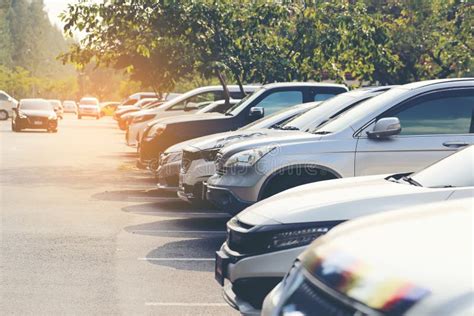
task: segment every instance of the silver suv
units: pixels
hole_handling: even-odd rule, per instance
[[[13,109],[17,107],[18,103],[19,102],[10,96],[5,92],[0,90],[0,120],[6,120],[10,117],[12,117],[13,111]]]
[[[216,174],[208,179],[206,195],[208,200],[220,208],[231,213],[236,213],[255,202],[290,188],[307,183],[345,177],[390,173],[411,172],[440,159],[467,145],[474,143],[474,78],[469,78],[426,81],[400,86],[371,99],[344,113],[338,118],[327,123],[311,133],[296,132],[284,137],[265,137],[241,142],[224,147],[218,154],[216,160]]]

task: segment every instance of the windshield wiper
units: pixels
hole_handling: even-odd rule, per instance
[[[405,176],[400,179],[412,185],[422,187],[422,185],[412,178],[407,176]]]
[[[298,130],[300,129],[294,126],[280,126],[280,129],[287,130]]]
[[[313,131],[310,133],[321,135],[326,135],[331,133],[333,132],[327,131]]]
[[[229,112],[225,112],[224,115],[227,116],[232,116],[234,115]]]
[[[429,188],[454,188],[457,186],[451,185],[439,185],[437,186],[433,186]]]

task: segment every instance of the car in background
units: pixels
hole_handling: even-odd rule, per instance
[[[18,102],[17,100],[13,98],[5,92],[1,90],[0,91],[0,120],[6,120],[11,117],[12,117],[14,108],[16,108]]]
[[[49,99],[51,100],[47,100],[53,105],[54,110],[60,119],[63,119],[64,111],[62,104],[60,100],[53,99]]]
[[[240,102],[240,100],[234,99],[229,99],[228,101],[224,100],[220,100],[212,102],[209,101],[200,103],[193,106],[185,109],[184,113],[176,113],[178,114],[175,116],[188,114],[187,112],[198,114],[207,113],[221,113],[225,112],[228,108]],[[138,134],[136,134],[136,141],[133,145],[133,141],[130,136],[131,135],[129,130],[127,130],[126,139],[127,143],[131,146],[137,145],[137,152],[139,152],[139,146],[143,137],[150,137],[150,135],[154,135],[154,125],[158,124],[165,118],[154,120],[148,123],[145,128],[138,131]],[[148,168],[154,172],[158,166],[153,166],[149,165]]]
[[[100,119],[100,109],[99,102],[97,98],[89,97],[84,97],[79,101],[78,110],[78,119],[83,119],[81,118],[85,116],[94,117],[97,119]]]
[[[268,115],[297,104],[324,100],[348,91],[347,86],[336,84],[291,82],[270,84],[263,86],[257,91],[243,99],[239,103],[232,107],[223,114],[217,113],[208,113],[199,115],[185,116],[164,119],[156,129],[156,136],[151,139],[142,139],[139,152],[139,165],[147,165],[152,161],[158,161],[161,154],[169,147],[180,142],[199,137],[227,131],[235,130]]]
[[[125,130],[131,121],[132,116],[130,114],[146,109],[150,109],[155,108],[163,103],[163,101],[159,99],[155,98],[143,98],[135,103],[135,104],[131,106],[123,107],[114,113],[114,117],[120,129]],[[151,108],[150,105],[154,105]]]
[[[376,214],[411,206],[421,206],[428,203],[462,199],[474,196],[474,146],[470,146],[413,174],[397,174],[347,178],[308,184],[288,190],[264,200],[248,208],[230,220],[227,225],[228,238],[216,255],[216,277],[222,286],[226,278],[229,282],[224,288],[224,295],[230,304],[244,310],[259,309],[264,298],[273,287],[280,281],[295,259],[306,247],[310,242],[329,231],[334,227],[346,221],[368,215]]]
[[[132,114],[132,122],[129,126],[127,133],[127,144],[134,146],[139,136],[147,127],[148,123],[154,120],[173,116],[194,114],[198,109],[199,106],[203,106],[212,102],[225,99],[225,95],[223,86],[205,86],[190,91],[170,101],[164,103],[160,106],[156,108],[147,110],[143,110]],[[251,85],[247,85],[243,86],[243,93],[238,85],[232,85],[227,87],[231,99],[241,99],[246,96],[244,94],[252,93],[259,88],[259,86]]]
[[[474,201],[473,197],[455,201],[442,202],[398,210],[381,215],[370,216],[349,222],[338,227],[323,237],[318,239],[296,260],[283,281],[266,297],[262,312],[262,316],[293,315],[436,315],[451,316],[474,315],[473,271],[472,263]]]
[[[445,79],[419,82],[398,86],[353,108],[310,133],[296,132],[284,137],[268,137],[248,140],[227,146],[220,150],[216,159],[216,173],[207,180],[207,199],[221,209],[234,214],[254,203],[285,190],[302,184],[346,177],[391,173],[412,172],[449,155],[461,147],[474,144],[474,79],[465,79]]]
[[[146,98],[156,98],[158,97],[156,93],[154,92],[138,92],[131,95],[120,104],[119,103],[118,109],[122,109],[122,108],[127,106],[131,106],[135,104],[140,100]]]
[[[77,104],[75,101],[69,100],[65,100],[64,102],[63,100],[63,105],[64,113],[73,113],[77,115],[78,110],[77,108]]]
[[[11,123],[12,131],[16,132],[20,132],[25,129],[44,129],[50,132],[57,132],[58,124],[58,116],[51,102],[43,99],[21,99],[18,105],[13,112]]]
[[[101,102],[99,106],[100,106],[100,112],[101,116],[113,116],[120,102],[106,101],[108,102]]]
[[[241,128],[236,131],[215,134],[179,143],[168,148],[161,156],[159,161],[159,165],[156,171],[156,176],[158,180],[158,187],[160,190],[176,192],[180,195],[186,195],[181,199],[186,199],[187,201],[197,205],[201,204],[202,185],[193,186],[193,191],[188,196],[183,192],[178,191],[179,176],[182,163],[182,157],[183,149],[196,143],[209,142],[213,143],[213,146],[218,146],[216,143],[222,144],[226,142],[237,141],[242,138],[249,137],[255,137],[262,134],[260,130],[268,128],[277,128],[281,123],[309,110],[321,102],[312,102],[294,106],[280,111],[256,121]],[[203,169],[212,168],[214,165],[211,152],[209,152],[209,163],[204,166],[200,166],[199,170]],[[183,168],[187,168],[188,160],[186,159]],[[211,171],[207,170],[206,175]]]
[[[181,158],[177,159],[176,155],[181,156],[178,150],[182,150],[183,162],[180,172],[178,197],[191,203],[195,200],[198,205],[205,198],[205,188],[204,184],[215,172],[215,159],[218,152],[224,146],[241,141],[257,137],[282,136],[297,131],[310,132],[329,120],[333,119],[353,107],[392,88],[394,86],[382,86],[361,88],[340,94],[321,103],[317,102],[308,103],[310,109],[289,120],[296,111],[304,109],[305,104],[296,106],[287,111],[277,112],[266,118],[261,119],[236,131],[211,135],[181,143],[189,146],[183,147],[178,144],[167,149],[162,156],[163,160],[169,161],[176,160],[181,164]],[[170,166],[167,173],[174,168]]]

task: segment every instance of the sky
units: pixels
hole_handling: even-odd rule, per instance
[[[59,14],[63,11],[67,9],[67,4],[76,2],[76,0],[44,0],[46,10],[50,19],[52,23],[62,27],[62,23],[58,17]]]

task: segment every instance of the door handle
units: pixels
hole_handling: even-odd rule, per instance
[[[448,141],[443,143],[443,146],[447,147],[454,148],[464,147],[469,145],[471,144],[464,142],[452,141]]]

